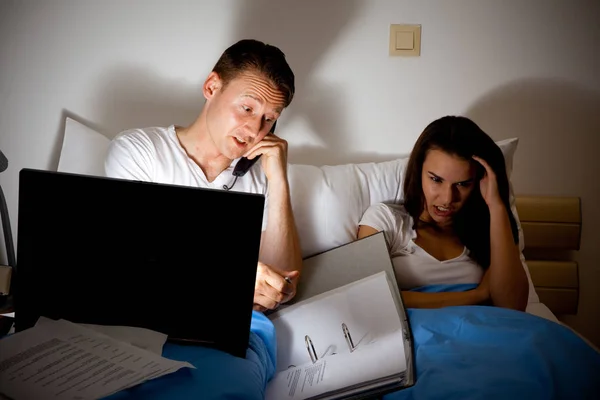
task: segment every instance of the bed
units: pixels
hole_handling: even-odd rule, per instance
[[[408,399],[524,398],[533,399],[572,398],[598,398],[600,394],[600,352],[579,334],[559,321],[558,316],[578,312],[578,265],[573,259],[573,252],[579,250],[581,225],[581,204],[577,197],[516,196],[511,186],[511,208],[519,226],[521,257],[530,285],[527,312],[482,306],[452,307],[434,310],[408,310],[415,343],[416,383],[413,387],[383,396],[385,400]],[[355,239],[358,221],[368,206],[378,202],[396,202],[402,200],[402,180],[407,158],[399,158],[391,161],[329,166],[289,165],[288,172],[291,188],[293,206],[304,258]],[[196,366],[195,370],[185,369],[113,395],[110,399],[261,399],[275,369],[276,332],[264,314],[254,312],[246,359],[236,358],[215,350],[166,344],[163,353],[166,357],[189,361]],[[101,174],[103,156],[108,139],[71,119],[66,125],[65,137],[58,170],[68,172]],[[512,138],[496,142],[503,151],[510,177],[518,139]],[[468,290],[470,285],[437,286],[418,288],[423,291]],[[86,148],[89,154],[82,154],[81,148]]]

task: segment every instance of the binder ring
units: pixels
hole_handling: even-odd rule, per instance
[[[344,323],[342,323],[342,328],[344,335],[345,338],[349,348],[350,352],[353,352],[355,349],[356,348],[353,342],[348,328],[346,324]]]
[[[313,364],[319,359],[316,352],[312,341],[309,335],[305,335],[305,344],[310,357]],[[342,322],[342,330],[350,351],[352,352],[357,348],[354,344],[349,330],[346,324]]]
[[[305,343],[310,357],[313,364],[318,360],[318,358],[312,342],[312,341],[308,335],[305,335]]]

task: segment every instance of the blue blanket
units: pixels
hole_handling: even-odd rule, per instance
[[[408,314],[414,339],[416,360],[417,382],[413,387],[385,395],[383,400],[426,399],[551,399],[574,398],[579,399],[596,398],[600,392],[600,355],[569,329],[554,322],[526,313],[494,307],[476,306],[462,306],[439,309],[409,309]],[[253,313],[251,337],[246,359],[236,358],[215,350],[166,344],[163,355],[169,358],[189,361],[196,366],[196,370],[184,369],[111,396],[112,400],[141,399],[263,399],[265,386],[275,372],[275,333],[269,320],[260,313]],[[422,292],[464,290],[471,287],[460,285],[456,286],[435,286],[418,289]]]
[[[274,326],[263,313],[253,312],[249,345],[245,359],[233,356],[218,350],[193,346],[189,346],[166,343],[163,348],[163,356],[170,359],[190,362],[196,369],[184,368],[176,372],[144,383],[120,392],[106,398],[112,400],[151,399],[199,399],[214,400],[218,399],[245,400],[263,400],[267,381],[271,379],[275,372],[276,353],[275,348],[276,344]]]

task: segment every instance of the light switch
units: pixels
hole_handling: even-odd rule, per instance
[[[396,35],[395,50],[414,50],[414,33],[410,31],[396,31]]]
[[[421,29],[421,25],[390,24],[390,35],[389,52],[390,56],[420,56]]]

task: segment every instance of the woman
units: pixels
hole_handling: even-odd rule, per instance
[[[377,204],[367,209],[359,224],[358,239],[384,230],[389,247],[397,279],[406,306],[413,308],[433,308],[461,305],[488,304],[525,311],[528,297],[528,280],[520,259],[516,222],[510,210],[509,199],[509,184],[502,152],[492,139],[467,117],[447,116],[430,123],[417,140],[408,162],[404,184],[404,205]],[[412,290],[421,285],[471,283],[479,285],[473,290],[458,292],[424,293]]]

